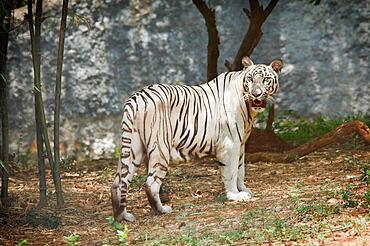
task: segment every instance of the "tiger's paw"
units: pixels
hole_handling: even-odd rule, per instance
[[[246,201],[250,199],[251,199],[252,195],[250,192],[249,192],[241,191],[243,192],[235,193],[231,192],[227,192],[227,198],[232,201]]]
[[[252,198],[254,195],[254,193],[248,188],[244,185],[244,186],[239,187],[238,185],[238,190],[241,192],[246,192],[250,194]]]
[[[171,213],[172,212],[172,208],[169,206],[166,205],[162,206],[159,210],[159,212],[164,214]]]
[[[120,222],[123,220],[125,220],[129,222],[131,222],[135,221],[135,219],[134,215],[125,211],[124,212],[120,214],[117,218],[117,221]]]

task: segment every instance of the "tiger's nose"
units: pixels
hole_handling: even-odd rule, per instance
[[[252,91],[252,95],[256,98],[257,98],[262,94],[262,90],[260,89],[256,89]]]

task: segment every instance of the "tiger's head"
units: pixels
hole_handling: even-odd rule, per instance
[[[251,106],[254,111],[258,112],[262,112],[266,106],[267,100],[272,99],[272,97],[277,91],[279,86],[278,81],[278,76],[283,66],[282,60],[278,59],[272,61],[270,65],[258,64],[255,65],[249,57],[244,57],[242,60],[243,69],[245,72],[243,84],[244,87],[245,99],[249,101]]]

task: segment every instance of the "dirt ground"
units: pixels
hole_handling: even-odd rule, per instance
[[[132,185],[129,194],[128,208],[136,217],[136,221],[128,224],[128,237],[126,243],[130,245],[250,245],[258,244],[296,245],[370,245],[370,215],[369,208],[364,200],[365,192],[369,192],[369,186],[361,180],[364,166],[370,165],[370,146],[359,143],[351,143],[327,148],[304,157],[291,164],[256,163],[247,165],[247,178],[246,183],[256,195],[248,202],[228,202],[225,198],[217,167],[206,163],[187,163],[170,167],[170,173],[164,183],[164,190],[173,209],[173,213],[159,216],[153,214],[148,204],[144,190],[145,175],[142,167]],[[48,193],[49,208],[37,209],[38,191],[37,169],[19,170],[13,175],[10,184],[10,192],[12,199],[12,206],[7,210],[0,211],[0,245],[15,245],[22,240],[27,240],[27,245],[67,245],[67,237],[73,234],[80,236],[79,245],[119,245],[116,232],[106,219],[111,215],[110,188],[113,173],[116,167],[116,160],[96,160],[76,164],[73,171],[63,171],[62,175],[65,203],[64,209],[55,209],[53,192]],[[51,178],[49,174],[48,187],[52,187]]]

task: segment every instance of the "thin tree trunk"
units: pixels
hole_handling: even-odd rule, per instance
[[[8,112],[8,97],[9,83],[6,78],[6,72],[7,54],[9,35],[11,14],[12,4],[12,0],[4,1],[3,8],[0,14],[0,96],[1,118],[2,140],[2,144],[0,156],[4,166],[7,170],[1,168],[3,173],[2,177],[1,194],[1,201],[2,205],[7,206],[9,205],[8,183],[9,181],[8,163],[9,147],[9,135]]]
[[[6,84],[5,86],[1,88],[0,96],[1,98],[1,115],[2,137],[2,148],[1,159],[5,168],[5,169],[1,168],[2,170],[1,194],[1,201],[2,205],[7,206],[9,205],[8,199],[9,197],[8,190],[9,174],[8,170],[9,170],[8,164],[9,146],[9,136],[8,115],[7,102],[8,98],[7,93],[8,95],[8,87]]]
[[[66,26],[66,21],[68,10],[68,0],[63,0],[62,14],[61,21],[59,37],[59,42],[57,62],[56,86],[55,89],[55,101],[54,124],[54,160],[55,166],[54,171],[57,178],[58,176],[58,185],[56,188],[57,199],[59,206],[62,206],[63,202],[60,175],[59,165],[60,159],[59,140],[60,130],[60,105],[61,87],[62,67],[63,63],[64,45]]]
[[[217,65],[219,54],[219,50],[218,46],[220,42],[216,24],[215,14],[215,10],[213,8],[209,8],[206,3],[202,0],[193,0],[193,2],[196,6],[202,15],[205,21],[207,27],[208,35],[208,44],[207,49],[208,47],[207,72],[207,80],[209,81],[217,77]]]

